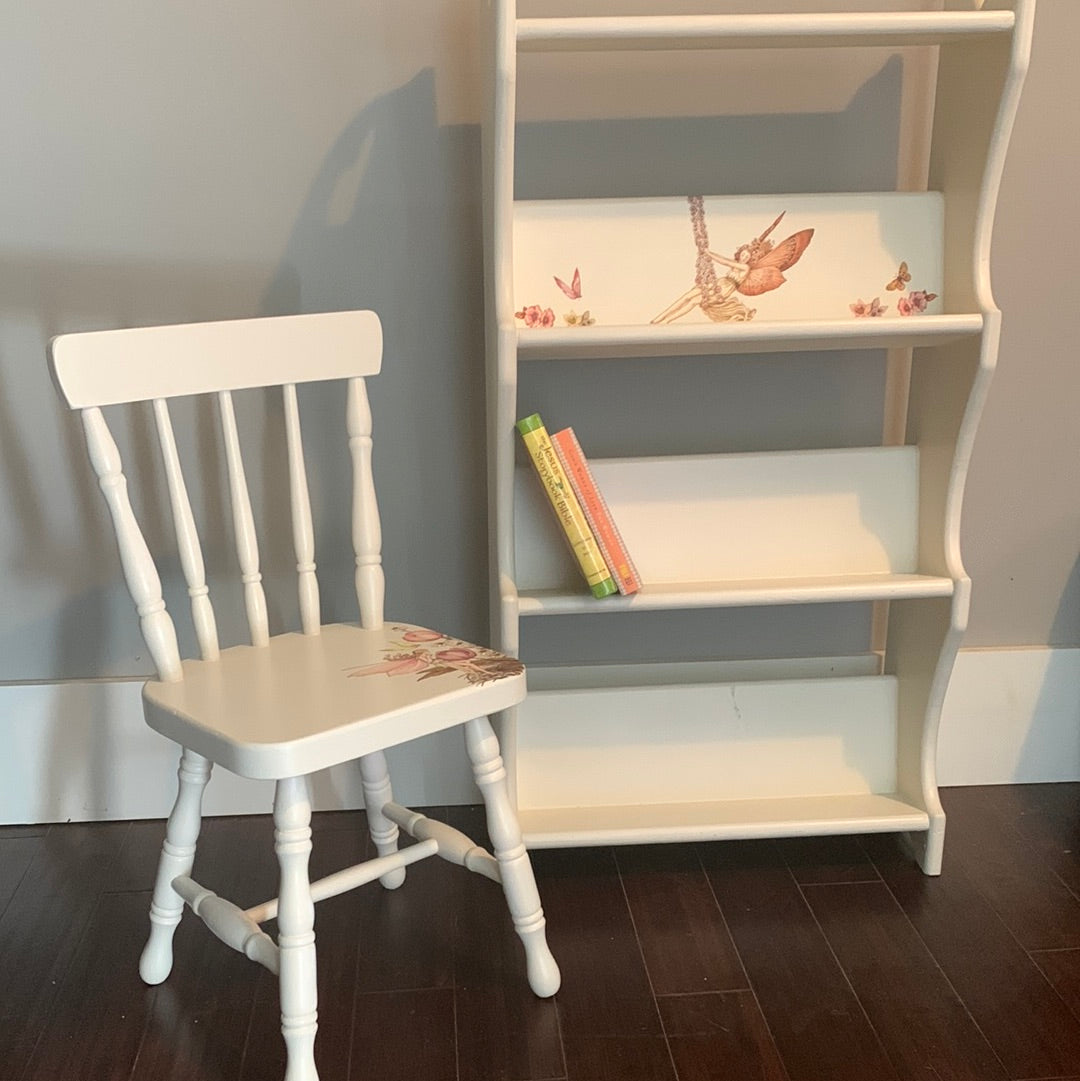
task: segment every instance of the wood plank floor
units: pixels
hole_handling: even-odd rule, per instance
[[[320,1019],[318,1058],[322,1081],[1056,1081],[1080,1081],[1080,784],[951,789],[943,793],[949,819],[943,875],[926,879],[887,836],[536,852],[534,862],[564,983],[555,1001],[538,1001],[526,990],[521,952],[495,885],[437,860],[415,865],[403,889],[389,894],[376,885],[320,904],[318,912]],[[137,975],[161,822],[0,828],[0,1080],[5,1081],[267,1081],[284,1076],[274,979],[219,944],[190,916],[177,932],[175,973],[158,989],[143,986]],[[200,844],[196,877],[244,906],[272,896],[275,879],[269,821],[264,818],[207,819]],[[371,852],[360,813],[316,815],[313,873],[320,876]],[[480,840],[484,834],[479,808],[450,808],[441,813]]]

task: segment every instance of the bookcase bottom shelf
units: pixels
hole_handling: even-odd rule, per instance
[[[930,829],[928,813],[893,793],[783,798],[729,800],[641,805],[551,808],[520,808],[519,814],[526,845],[533,848],[652,843],[860,833],[922,831]]]
[[[532,848],[868,833],[902,833],[929,874],[937,874],[943,820],[938,812],[934,778],[910,752],[923,740],[922,718],[900,709],[900,677],[859,673],[859,665],[818,659],[819,676],[809,664],[775,662],[756,671],[721,665],[709,680],[708,664],[693,672],[646,665],[641,680],[629,685],[627,666],[587,668],[588,683],[568,679],[562,668],[535,671],[528,699],[516,710],[508,732],[509,757],[525,842]]]

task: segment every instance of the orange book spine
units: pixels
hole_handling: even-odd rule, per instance
[[[572,428],[565,428],[550,437],[607,564],[621,593],[629,595],[641,589],[641,580],[604,498],[597,485]]]

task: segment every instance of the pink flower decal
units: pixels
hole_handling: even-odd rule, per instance
[[[928,304],[936,298],[936,294],[920,290],[910,292],[906,298],[901,298],[898,302],[898,309],[902,315],[920,314],[926,311]]]
[[[402,636],[403,641],[416,643],[442,641],[446,636],[438,632],[422,629],[416,629],[405,632]]]
[[[551,308],[542,309],[539,305],[530,305],[515,313],[515,318],[523,320],[527,328],[534,328],[541,327],[545,328],[553,326],[555,322],[555,314]]]
[[[366,666],[362,669],[354,671],[351,675],[385,674],[389,676],[398,676],[412,674],[423,670],[427,663],[425,657],[421,654],[403,655],[397,655],[390,657],[382,662]]]
[[[861,298],[855,303],[849,305],[850,309],[856,317],[878,317],[884,314],[886,309],[880,302],[880,298],[876,297],[869,302],[864,302]]]
[[[476,651],[472,649],[460,647],[441,650],[435,653],[435,657],[440,660],[450,662],[468,660],[476,656]]]

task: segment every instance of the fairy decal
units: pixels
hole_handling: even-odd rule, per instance
[[[384,650],[384,660],[344,670],[349,678],[375,675],[398,676],[414,676],[418,681],[454,673],[472,684],[482,684],[517,675],[525,670],[520,661],[490,649],[473,645],[437,632],[415,627],[393,626],[393,630],[401,633],[400,639]]]
[[[698,307],[714,322],[749,321],[757,313],[733,295],[737,292],[751,297],[777,289],[786,280],[783,273],[797,262],[810,243],[814,229],[802,229],[776,245],[767,238],[785,216],[783,211],[764,232],[736,250],[730,259],[710,250],[705,218],[704,200],[703,196],[688,196],[694,241],[697,251],[694,287],[650,321],[654,324],[668,324],[680,319]],[[716,264],[727,269],[722,277],[717,274]]]

